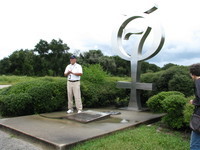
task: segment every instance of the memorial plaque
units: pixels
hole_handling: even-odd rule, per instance
[[[121,113],[122,112],[110,111],[105,111],[103,112],[111,115],[120,115]]]
[[[94,121],[101,119],[104,119],[111,116],[110,115],[109,113],[106,113],[94,111],[87,110],[89,111],[85,111],[81,113],[78,113],[66,116],[65,118],[68,119],[84,123],[86,123]]]

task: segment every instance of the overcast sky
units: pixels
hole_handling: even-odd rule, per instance
[[[159,17],[165,32],[165,43],[161,51],[154,57],[148,60],[148,62],[161,66],[168,63],[173,63],[181,65],[189,65],[195,63],[200,62],[200,8],[200,0],[162,0],[158,1],[144,0],[68,0],[0,0],[0,60],[12,54],[15,50],[26,49],[34,49],[34,46],[42,39],[49,42],[53,39],[60,39],[70,47],[70,52],[77,50],[81,52],[93,49],[100,49],[106,55],[116,55],[116,51],[112,49],[111,42],[111,35],[118,22],[126,15],[134,16],[138,12],[143,12],[151,8],[156,3],[158,7],[157,14]]]

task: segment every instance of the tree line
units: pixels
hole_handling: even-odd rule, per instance
[[[11,55],[0,60],[0,75],[16,75],[39,76],[63,76],[64,69],[69,62],[69,57],[73,54],[69,52],[70,47],[60,39],[58,40],[53,39],[49,44],[47,41],[41,39],[35,46],[34,49],[28,50],[29,49],[22,50],[24,49],[14,51]],[[84,67],[93,64],[100,64],[105,72],[111,75],[116,76],[130,76],[130,62],[122,59],[118,56],[106,56],[99,50],[91,50],[81,53],[76,53],[78,63],[80,63]],[[156,64],[151,64],[147,62],[142,62],[141,73],[152,72],[156,72],[169,67],[175,64],[168,64],[161,68],[155,65]]]

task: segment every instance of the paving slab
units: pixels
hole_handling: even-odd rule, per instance
[[[38,143],[45,149],[56,149],[60,150],[69,149],[78,143],[86,141],[95,138],[121,130],[131,127],[136,126],[140,124],[153,122],[158,120],[165,114],[155,114],[147,111],[145,112],[132,111],[126,110],[122,110],[111,108],[104,108],[100,109],[85,109],[84,112],[91,111],[104,112],[102,113],[109,112],[113,112],[106,118],[86,123],[79,122],[75,120],[71,120],[66,118],[73,114],[66,114],[66,111],[57,112],[42,114],[25,116],[10,118],[6,118],[0,119],[0,129],[5,130],[3,131],[11,132],[21,137]],[[66,115],[67,117],[62,117]]]

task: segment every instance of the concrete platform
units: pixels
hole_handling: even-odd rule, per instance
[[[11,133],[29,141],[39,144],[43,149],[51,149],[56,150],[54,149],[60,150],[69,149],[78,143],[86,141],[95,138],[117,131],[121,130],[141,124],[146,123],[150,123],[159,120],[164,114],[154,114],[150,112],[142,112],[123,110],[108,108],[103,109],[86,109],[83,111],[93,110],[91,111],[106,112],[121,112],[117,115],[112,115],[108,118],[87,123],[82,123],[67,119],[61,117],[64,116],[68,116],[65,111],[61,112],[56,112],[52,113],[42,114],[43,116],[39,115],[21,116],[23,117],[6,118],[0,119],[0,129],[4,131],[11,132]]]

